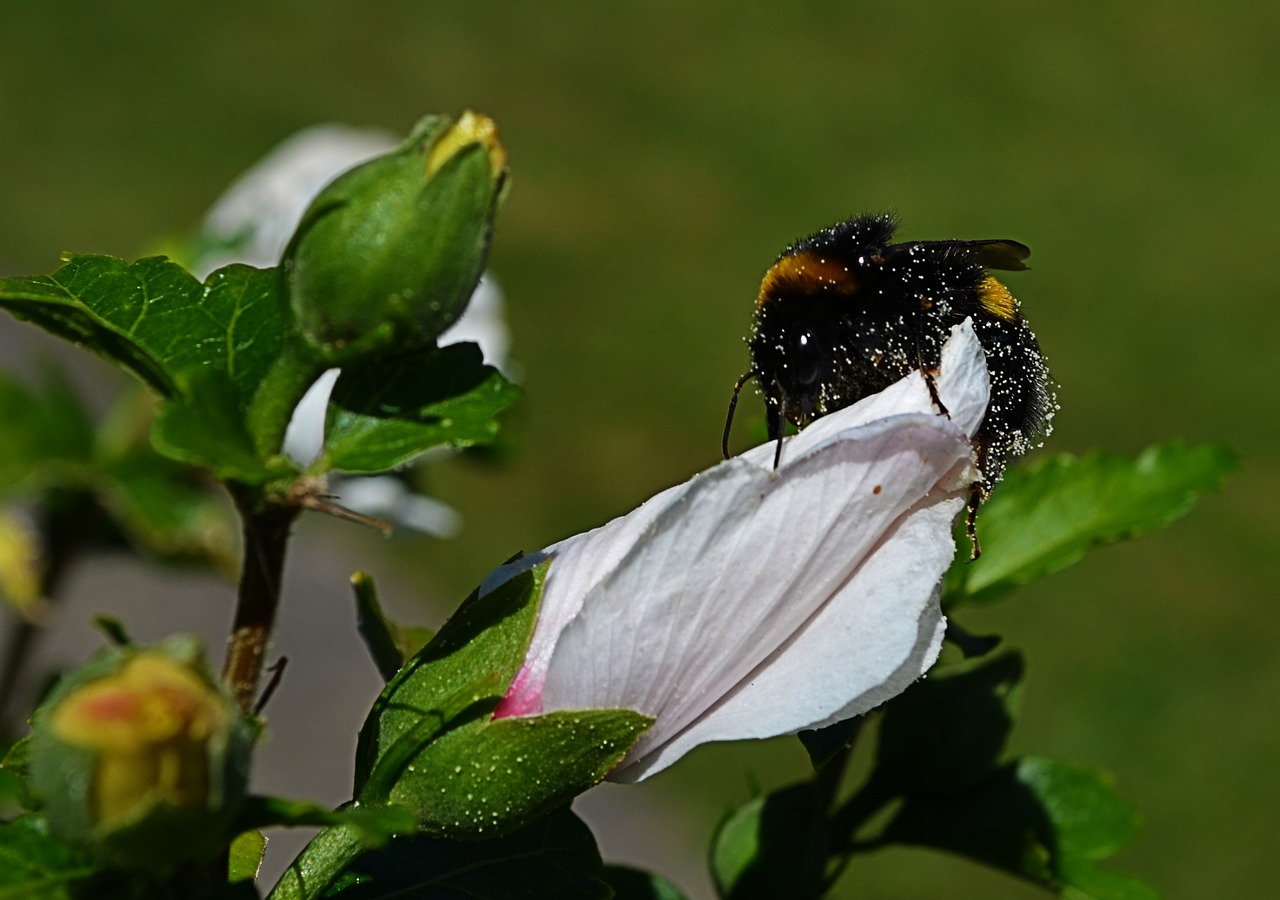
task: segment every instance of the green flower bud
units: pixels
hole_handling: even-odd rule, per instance
[[[325,362],[340,363],[361,354],[386,349],[402,350],[429,344],[462,314],[486,264],[493,222],[506,180],[506,159],[491,119],[468,111],[455,121],[439,116],[424,118],[401,147],[341,175],[318,195],[307,210],[281,260],[289,306],[298,332]]]
[[[244,797],[252,737],[249,722],[205,670],[198,641],[179,637],[154,648],[112,648],[64,678],[33,720],[30,772],[51,831],[66,842],[81,847],[111,866],[154,871],[172,863],[210,858],[231,841],[230,822]]]

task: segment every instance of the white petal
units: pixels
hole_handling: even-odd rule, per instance
[[[793,461],[777,476],[747,461],[735,460],[702,474],[653,520],[644,537],[585,598],[582,615],[570,622],[556,644],[542,693],[543,710],[623,706],[656,715],[659,721],[632,752],[636,759],[653,752],[715,706],[820,612],[910,511],[971,452],[967,438],[946,418],[926,414],[902,415],[861,426]],[[855,691],[845,694],[837,709],[852,701]],[[549,583],[543,602],[555,602]]]
[[[950,534],[951,523],[964,501],[957,498],[911,512],[824,607],[789,641],[690,727],[640,758],[634,758],[612,774],[614,780],[636,782],[661,770],[696,746],[706,742],[769,737],[822,726],[865,713],[904,690],[928,670],[938,656],[946,623],[937,601],[939,582],[955,553]]]

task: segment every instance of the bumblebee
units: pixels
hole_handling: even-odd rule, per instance
[[[915,370],[923,372],[939,411],[946,414],[931,377],[938,369],[941,349],[952,327],[971,317],[985,356],[992,390],[985,418],[973,439],[984,480],[971,501],[970,534],[978,502],[1001,476],[1007,463],[1031,449],[1049,430],[1056,403],[1044,356],[1012,293],[987,270],[1023,271],[1031,250],[1013,240],[951,240],[892,243],[897,225],[892,215],[861,215],[817,232],[787,247],[765,274],[760,287],[749,343],[752,367],[735,384],[725,428],[723,450],[728,457],[728,435],[739,392],[748,379],[756,378],[765,401],[768,436],[780,446],[786,422],[800,426],[881,390]]]

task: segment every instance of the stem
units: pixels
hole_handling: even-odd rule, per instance
[[[352,826],[343,825],[329,827],[319,832],[292,863],[269,894],[267,900],[309,900],[321,897],[348,865],[368,849]]]
[[[329,366],[315,358],[312,351],[297,338],[287,338],[280,352],[255,391],[246,414],[246,422],[258,453],[264,459],[279,453],[294,409],[310,387]]]
[[[228,481],[228,487],[243,520],[244,545],[242,571],[236,609],[222,676],[241,708],[247,714],[252,712],[279,601],[285,555],[291,525],[300,510],[294,505],[284,506],[265,498],[257,488]]]

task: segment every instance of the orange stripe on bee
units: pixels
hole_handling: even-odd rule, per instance
[[[795,294],[810,295],[825,292],[847,295],[855,293],[859,287],[856,277],[845,264],[836,259],[823,256],[807,249],[782,258],[770,268],[763,278],[758,299],[758,306],[781,294]]]
[[[991,275],[987,275],[979,285],[977,293],[979,303],[986,311],[999,318],[1009,322],[1014,322],[1018,318],[1019,307],[1018,303],[1007,287]]]

